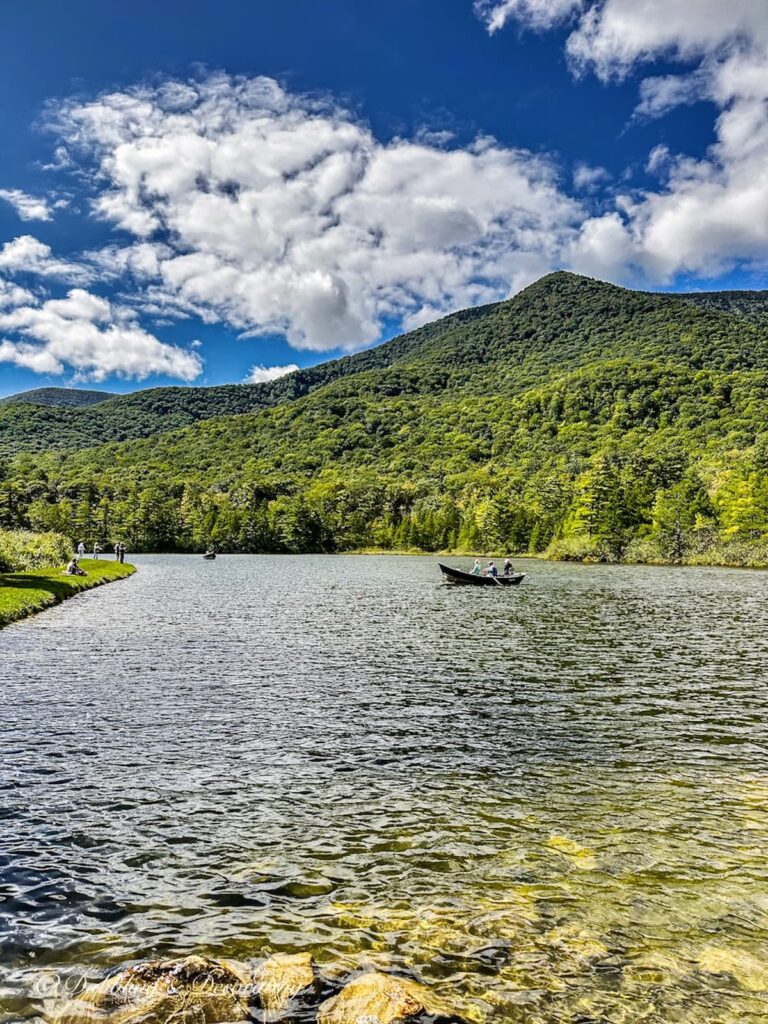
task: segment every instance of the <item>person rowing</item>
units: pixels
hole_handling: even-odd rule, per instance
[[[495,579],[498,575],[498,568],[496,567],[494,561],[490,560],[486,569],[485,572],[486,575]]]

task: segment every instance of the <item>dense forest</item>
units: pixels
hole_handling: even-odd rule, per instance
[[[433,550],[546,552],[558,557],[768,564],[768,319],[763,292],[682,297],[633,292],[567,274],[556,273],[507,302],[460,313],[378,347],[256,388],[257,411],[201,417],[199,422],[145,439],[118,441],[77,450],[55,450],[42,419],[30,443],[12,433],[0,471],[0,526],[58,531],[89,542],[123,537],[133,550],[198,550],[211,542],[228,551],[341,551],[368,547]],[[91,415],[156,391],[146,391],[66,414]],[[227,389],[158,389],[185,397],[187,415],[196,394]],[[120,436],[156,432],[142,418]],[[174,416],[172,400],[160,415]]]

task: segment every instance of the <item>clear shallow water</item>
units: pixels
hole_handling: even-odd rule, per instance
[[[222,557],[213,563],[182,556],[137,557],[140,573],[0,632],[1,719],[0,825],[0,1003],[10,1018],[40,1015],[49,983],[95,977],[128,959],[192,951],[246,958],[272,950],[309,949],[331,971],[364,961],[409,967],[475,1020],[543,1022],[752,1022],[768,1018],[768,574],[721,570],[587,567],[530,563],[533,581],[512,591],[440,588],[433,558],[365,557]]]

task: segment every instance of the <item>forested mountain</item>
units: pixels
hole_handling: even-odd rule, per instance
[[[334,551],[361,547],[538,551],[576,557],[755,562],[768,561],[768,331],[755,315],[713,309],[709,300],[631,292],[572,275],[547,277],[508,302],[460,313],[363,353],[259,387],[260,411],[210,419],[154,437],[69,453],[21,454],[8,463],[0,490],[0,525],[53,529],[90,540],[123,537],[134,548],[196,550],[212,542],[230,551]]]
[[[142,390],[81,409],[0,405],[0,455],[54,448],[77,449],[108,441],[147,437],[218,416],[251,412],[297,399],[342,377],[378,370],[377,391],[389,395],[481,391],[490,387],[494,393],[515,394],[553,375],[601,360],[629,357],[669,361],[692,367],[729,369],[768,368],[768,311],[760,322],[757,313],[762,295],[768,309],[768,293],[713,293],[680,296],[635,292],[561,271],[547,276],[508,301],[458,312],[372,349],[296,372],[269,383],[202,388],[170,387]],[[730,296],[725,309],[715,308],[720,296]],[[748,296],[735,316],[733,311],[741,294]]]
[[[29,390],[0,399],[0,405],[21,404],[43,406],[69,407],[76,408],[90,406],[114,397],[114,393],[108,392],[73,388],[48,387]]]

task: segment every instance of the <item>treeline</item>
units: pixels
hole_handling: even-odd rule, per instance
[[[491,470],[461,475],[440,491],[437,480],[424,477],[411,485],[359,472],[349,476],[327,471],[298,491],[285,481],[244,481],[225,491],[193,482],[116,488],[92,483],[32,488],[37,496],[28,502],[9,502],[10,485],[3,485],[2,522],[83,539],[87,546],[123,538],[133,551],[198,551],[212,543],[227,552],[336,552],[363,548],[548,553],[555,557],[638,561],[768,563],[768,487],[766,483],[767,441],[757,450],[741,454],[714,493],[701,470],[645,449],[630,452],[614,449],[576,463],[549,461],[527,479],[512,475],[508,481],[497,481]]]
[[[196,551],[212,544],[232,552],[331,552],[363,548],[525,552],[614,560],[768,563],[768,373],[762,370],[716,371],[629,359],[599,362],[506,399],[489,394],[388,396],[376,391],[376,372],[352,375],[304,398],[250,415],[215,419],[147,441],[107,445],[85,452],[20,456],[6,463],[0,483],[0,526],[57,531],[90,543],[123,539],[133,551]]]

